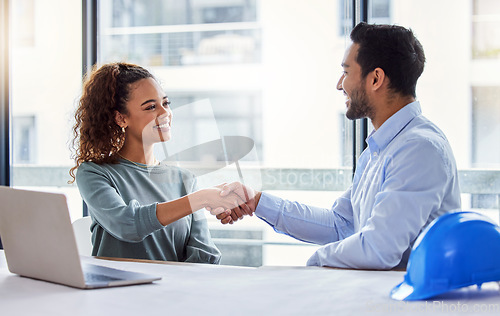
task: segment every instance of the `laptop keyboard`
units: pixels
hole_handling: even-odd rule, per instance
[[[106,275],[91,273],[84,273],[84,277],[87,282],[108,282],[113,281],[122,280],[124,279],[113,277]]]

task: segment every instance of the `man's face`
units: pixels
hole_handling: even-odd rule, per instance
[[[373,109],[369,101],[366,91],[365,85],[366,81],[362,77],[361,66],[356,62],[356,58],[358,50],[358,44],[354,43],[346,50],[342,64],[343,69],[343,73],[337,84],[337,89],[343,91],[347,98],[346,103],[347,110],[346,113],[346,117],[352,120],[367,117],[372,117]]]

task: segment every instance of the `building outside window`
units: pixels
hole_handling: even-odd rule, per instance
[[[35,130],[36,130],[35,117],[33,116],[18,116],[13,118],[13,135],[16,135],[12,138],[14,151],[13,154],[13,164],[32,164],[36,163],[37,148],[37,144]]]
[[[500,92],[500,81],[497,74],[500,69],[500,43],[498,35],[500,22],[499,16],[500,2],[492,0],[453,1],[412,1],[392,0],[391,22],[411,27],[422,43],[427,57],[426,67],[417,87],[417,95],[421,102],[423,113],[438,125],[447,135],[454,152],[458,167],[463,170],[468,168],[495,170],[500,169],[500,152],[496,144],[500,138],[500,104],[497,100]],[[464,194],[462,197],[463,209],[471,209],[487,213],[498,222],[499,196],[495,194]]]
[[[245,63],[260,62],[260,29],[257,24],[257,12],[256,1],[243,1],[237,0],[223,1],[138,1],[130,0],[126,1],[100,1],[100,62],[125,60],[146,66],[172,66]]]

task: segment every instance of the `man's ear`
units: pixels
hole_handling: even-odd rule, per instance
[[[382,87],[385,81],[387,81],[387,79],[383,70],[384,69],[379,68],[375,68],[371,73],[371,82],[370,82],[372,90],[377,90],[381,87]]]
[[[125,118],[123,114],[117,111],[115,111],[115,121],[117,125],[123,128],[125,128],[127,127],[127,123]]]

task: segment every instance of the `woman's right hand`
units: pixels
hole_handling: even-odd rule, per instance
[[[218,215],[225,212],[229,215],[233,209],[240,210],[241,215],[237,217],[242,217],[245,212],[239,208],[247,207],[244,200],[237,194],[232,192],[228,195],[222,196],[221,195],[223,185],[224,184],[210,188],[199,190],[199,197],[201,206],[209,210],[212,215]]]

